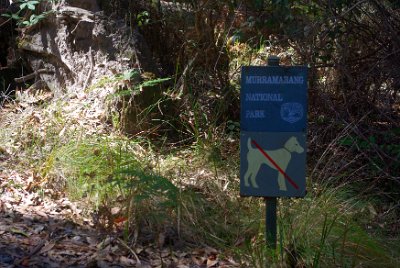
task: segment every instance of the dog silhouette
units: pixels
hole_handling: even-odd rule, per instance
[[[278,171],[278,176],[277,178],[280,191],[287,191],[286,183],[284,175],[276,168],[274,164],[264,156],[258,148],[253,148],[251,144],[251,138],[248,138],[247,144],[248,150],[247,157],[248,167],[244,177],[245,186],[250,187],[259,188],[256,179],[257,175],[262,164],[266,164],[271,168]],[[292,136],[285,143],[283,147],[275,150],[264,150],[268,156],[270,156],[275,163],[285,172],[287,167],[289,164],[291,159],[292,153],[296,153],[300,154],[304,152],[304,148],[300,145],[296,137]]]

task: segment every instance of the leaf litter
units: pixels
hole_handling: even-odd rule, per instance
[[[86,267],[132,267],[151,268],[155,267],[198,268],[227,267],[239,267],[239,265],[231,259],[220,259],[218,250],[207,247],[198,249],[189,249],[185,251],[181,249],[162,248],[159,243],[132,246],[122,238],[122,235],[115,233],[104,233],[97,229],[92,220],[84,217],[78,203],[72,202],[64,197],[52,199],[32,190],[32,174],[25,174],[14,171],[4,171],[0,172],[0,267]],[[119,210],[114,207],[113,212]]]

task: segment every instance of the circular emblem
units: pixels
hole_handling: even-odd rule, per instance
[[[301,103],[291,102],[289,103],[285,103],[281,105],[281,111],[280,109],[281,118],[285,121],[290,123],[294,123],[302,119],[303,117],[303,106]]]

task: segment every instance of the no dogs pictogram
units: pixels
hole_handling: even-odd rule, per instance
[[[299,189],[299,186],[292,180],[288,174],[286,174],[284,170],[277,164],[275,160],[271,157],[260,147],[255,140],[252,140],[252,144],[254,144],[257,148],[269,161],[278,171],[279,172],[286,178],[295,189]],[[302,150],[304,150],[303,147]],[[286,167],[283,168],[286,169]]]

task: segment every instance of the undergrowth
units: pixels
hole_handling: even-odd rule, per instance
[[[186,245],[207,245],[222,249],[229,255],[233,255],[246,267],[290,266],[295,267],[375,267],[381,265],[385,267],[396,267],[396,261],[386,247],[376,238],[370,236],[365,227],[371,217],[370,203],[364,200],[345,185],[333,187],[323,184],[309,185],[312,189],[304,199],[281,199],[279,203],[278,216],[278,250],[272,250],[267,247],[264,239],[265,225],[263,212],[265,209],[262,200],[253,198],[240,199],[238,191],[236,173],[239,167],[232,162],[227,161],[225,166],[218,162],[224,144],[204,142],[202,147],[191,148],[162,152],[148,148],[144,149],[149,143],[143,141],[134,141],[117,137],[91,137],[80,140],[71,141],[55,151],[54,171],[66,177],[69,196],[79,200],[87,200],[97,213],[98,223],[102,228],[122,234],[127,241],[142,241],[146,237],[156,241],[160,235],[173,234],[166,243],[170,246],[176,246],[185,241]]]
[[[369,218],[368,203],[353,194],[349,194],[347,187],[338,187],[334,188],[318,186],[302,200],[282,200],[281,209],[279,216],[281,241],[283,242],[281,249],[286,256],[286,260],[291,264],[315,267],[330,267],[334,266],[345,267],[375,267],[381,265],[385,267],[394,267],[394,261],[383,245],[370,236],[362,226]]]

